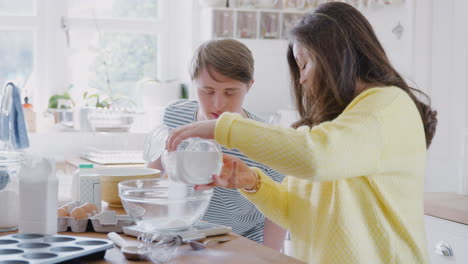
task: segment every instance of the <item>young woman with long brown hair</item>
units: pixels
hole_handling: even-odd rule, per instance
[[[428,263],[426,248],[423,215],[423,185],[427,150],[435,133],[436,115],[427,102],[421,101],[417,95],[424,95],[407,84],[390,63],[370,24],[360,12],[348,4],[334,2],[318,6],[313,13],[307,14],[291,32],[288,58],[292,81],[293,92],[300,118],[291,128],[272,126],[245,119],[236,114],[225,113],[215,121],[200,122],[178,129],[171,134],[168,143],[169,150],[173,150],[184,138],[193,137],[213,138],[222,145],[238,149],[251,158],[288,175],[281,184],[274,182],[257,169],[248,167],[241,160],[225,155],[223,171],[219,176],[213,176],[214,182],[207,186],[197,186],[197,188],[209,188],[216,186],[238,189],[268,217],[291,232],[293,256],[310,263]]]

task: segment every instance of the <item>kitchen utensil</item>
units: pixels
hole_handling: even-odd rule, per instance
[[[200,191],[194,190],[193,186],[185,185],[179,185],[180,189],[172,189],[169,180],[158,178],[153,179],[148,179],[130,180],[119,183],[119,194],[126,212],[131,216],[139,227],[145,232],[156,232],[161,233],[188,231],[192,226],[196,222],[203,216],[209,204],[210,199],[213,194],[213,190],[206,190]]]
[[[61,263],[69,263],[69,260],[85,257],[89,257],[95,259],[104,257],[106,250],[112,248],[113,244],[110,240],[84,237],[57,235],[36,234],[24,233],[19,233],[0,237],[0,263],[21,263],[38,264]],[[87,261],[78,261],[84,263]]]
[[[178,248],[182,243],[182,237],[178,235],[170,234],[160,234],[156,239],[158,242],[150,247],[148,254],[149,259],[155,263],[164,263],[168,261],[173,258]]]
[[[208,244],[213,242],[222,243],[230,241],[232,239],[229,237],[223,237],[221,238],[209,239],[203,242],[203,243],[196,241],[192,241],[188,242],[188,243],[193,250],[201,250],[206,248]]]
[[[227,234],[232,231],[232,228],[228,226],[211,223],[200,221],[196,222],[189,231],[185,232],[178,232],[177,234],[183,238],[183,242],[202,239],[212,236],[218,236]],[[137,237],[144,232],[143,230],[136,225],[122,227],[123,233],[129,236]]]
[[[124,256],[129,260],[146,260],[147,258],[146,253],[148,253],[141,248],[137,246],[133,246],[128,244],[120,235],[114,232],[111,232],[106,236],[114,242],[116,246],[120,248]]]
[[[182,237],[178,235],[172,234],[161,234],[156,237],[152,234],[148,233],[144,233],[143,238],[138,238],[146,241],[147,243],[142,245],[136,246],[128,245],[127,243],[121,236],[114,232],[108,233],[108,236],[121,250],[125,257],[129,260],[145,260],[149,258],[156,263],[163,263],[167,261],[172,258],[177,249],[182,243]],[[158,241],[157,243],[151,244],[154,240]]]

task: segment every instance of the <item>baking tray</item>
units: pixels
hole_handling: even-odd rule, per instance
[[[104,257],[106,250],[112,248],[114,244],[110,240],[94,238],[73,236],[59,235],[33,234],[13,234],[4,236],[0,236],[0,264],[6,263],[23,264],[41,264],[58,263],[78,258],[95,259],[100,259]]]

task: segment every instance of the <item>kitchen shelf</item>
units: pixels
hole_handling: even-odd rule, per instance
[[[203,39],[231,38],[252,39],[286,39],[287,33],[302,16],[307,13],[307,10],[281,9],[259,9],[237,8],[203,8],[201,15],[201,26]]]

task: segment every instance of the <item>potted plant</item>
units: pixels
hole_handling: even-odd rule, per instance
[[[57,124],[61,124],[69,127],[73,126],[73,109],[75,104],[68,92],[60,94],[55,94],[50,97],[48,103],[48,112],[54,116],[54,122]]]

